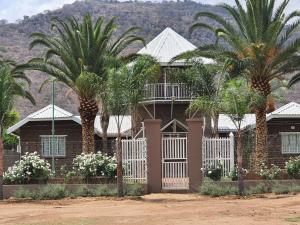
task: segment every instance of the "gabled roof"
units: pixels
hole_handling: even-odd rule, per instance
[[[185,52],[195,50],[197,47],[191,43],[172,29],[168,27],[164,30],[156,37],[151,41],[143,48],[138,52],[138,54],[142,54],[149,55],[155,58],[163,65],[168,65],[169,62],[176,56]],[[212,60],[204,58],[202,59],[204,63],[212,63]]]
[[[300,118],[300,104],[299,104],[295,102],[291,102],[279,108],[273,112],[267,115],[267,120],[269,120],[275,118],[281,118],[285,117]]]
[[[237,129],[235,125],[232,121],[230,117],[228,115],[224,114],[220,114],[219,117],[218,128],[219,132],[236,132]],[[251,124],[255,123],[255,114],[246,114],[242,122],[241,127],[243,129],[250,125]]]
[[[295,102],[291,102],[279,108],[273,112],[266,115],[266,120],[269,121],[273,119],[280,118],[300,118],[300,104],[299,104]],[[219,119],[219,123],[218,127],[220,132],[225,132],[236,131],[236,128],[231,120],[228,115],[224,114],[220,114]],[[255,128],[256,125],[255,114],[247,114],[244,119],[242,123],[242,129],[246,129],[247,128],[251,129]]]
[[[27,123],[33,121],[51,121],[52,119],[53,109],[53,105],[49,105],[29,115],[28,116],[9,128],[8,127],[7,133],[9,134],[14,132]],[[80,116],[76,116],[69,112],[57,106],[54,106],[54,117],[55,121],[62,120],[71,120],[81,125],[81,120]],[[108,130],[108,135],[111,136],[116,136],[117,134],[117,126],[115,118],[115,116],[111,116],[110,118]],[[124,135],[127,131],[131,129],[131,116],[124,116],[121,128],[121,133]],[[97,116],[94,123],[95,133],[96,133],[101,136],[102,134],[102,130],[100,124],[100,116]]]

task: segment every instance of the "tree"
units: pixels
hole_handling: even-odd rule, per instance
[[[132,126],[133,134],[136,134],[138,132],[137,127],[138,127],[137,123],[139,115],[138,114],[138,107],[143,97],[143,91],[146,84],[157,81],[159,77],[158,77],[160,70],[160,65],[157,60],[152,57],[147,55],[143,55],[135,59],[131,64],[127,66],[127,70],[126,70],[128,82],[130,83],[130,93],[129,98],[130,107],[129,109],[132,116]]]
[[[143,39],[134,34],[138,29],[134,27],[129,29],[117,37],[114,36],[117,30],[116,18],[112,18],[105,24],[104,17],[99,17],[93,24],[91,15],[87,14],[81,22],[75,18],[70,18],[65,21],[58,18],[53,18],[51,26],[56,32],[55,34],[35,33],[31,34],[32,41],[30,44],[30,48],[41,45],[45,49],[44,56],[31,59],[27,64],[19,66],[20,69],[27,69],[40,71],[48,74],[69,87],[77,94],[79,101],[79,111],[82,122],[82,137],[83,141],[82,152],[94,152],[94,122],[98,109],[98,100],[106,97],[105,83],[108,78],[107,74],[110,67],[116,66],[114,58],[120,55],[126,47],[135,42],[140,41],[144,43]],[[87,82],[97,79],[94,75],[98,76],[97,80],[102,82],[101,88],[97,89],[98,93],[86,93],[82,90],[89,91],[89,89],[78,87],[78,83],[84,86],[93,86],[93,83],[83,85],[83,81],[77,81],[81,74],[84,81]],[[103,124],[103,138],[106,139],[107,135],[107,126]],[[105,120],[108,124],[109,116],[105,115]],[[82,72],[88,72],[83,76]],[[103,104],[106,101],[101,101],[104,108]],[[102,113],[107,111],[102,109]],[[104,123],[102,117],[101,121]]]
[[[12,111],[15,98],[19,96],[20,97],[27,99],[33,104],[35,104],[35,101],[31,94],[28,91],[26,87],[26,83],[20,81],[23,80],[27,81],[27,79],[22,72],[17,72],[8,64],[2,64],[0,67],[0,173],[2,176],[3,170],[3,147],[4,129],[10,119],[10,115]]]
[[[238,182],[239,194],[242,195],[244,194],[243,163],[243,150],[241,141],[242,131],[242,123],[244,118],[246,114],[250,112],[252,107],[259,103],[260,99],[260,95],[252,91],[244,80],[238,79],[240,80],[232,80],[227,83],[222,91],[220,95],[221,97],[222,112],[227,114],[235,125],[237,129],[237,160]]]
[[[130,86],[128,81],[127,72],[127,67],[123,67],[120,69],[112,69],[109,74],[108,87],[109,93],[108,91],[107,101],[109,108],[109,112],[116,116],[115,117],[118,132],[117,139],[117,187],[118,197],[123,197],[124,193],[123,192],[123,174],[122,157],[121,134],[121,128],[123,120],[124,114],[128,113],[129,107],[129,102]]]
[[[270,82],[275,79],[279,79],[286,74],[298,71],[300,56],[297,54],[300,46],[300,38],[295,35],[300,25],[300,12],[296,11],[286,15],[285,10],[289,4],[289,0],[278,1],[274,0],[245,0],[246,6],[244,8],[239,0],[235,0],[236,6],[234,7],[227,4],[220,5],[233,20],[231,24],[226,18],[214,13],[208,12],[200,12],[196,14],[195,19],[206,17],[212,20],[219,26],[213,27],[205,23],[197,22],[191,26],[191,30],[202,28],[212,31],[216,36],[216,43],[212,46],[205,46],[196,50],[193,55],[204,56],[224,61],[228,72],[232,74],[237,71],[236,75],[243,75],[250,83],[253,90],[259,91],[264,98],[261,105],[255,106],[256,122],[256,154],[255,167],[259,170],[260,163],[267,160],[267,143],[266,106],[267,100],[271,91]],[[276,8],[276,2],[280,5]]]
[[[220,87],[221,83],[221,76],[218,77],[218,70],[217,65],[204,65],[201,61],[197,60],[190,59],[186,61],[189,66],[186,70],[175,73],[176,79],[177,82],[181,82],[187,84],[193,94],[196,98],[196,100],[192,101],[189,108],[189,111],[196,111],[204,112],[205,123],[204,134],[206,136],[218,136],[218,127],[219,109],[219,105],[218,94]],[[212,130],[211,120],[213,120],[214,125]]]

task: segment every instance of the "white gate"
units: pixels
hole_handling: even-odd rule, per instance
[[[167,190],[185,190],[189,188],[188,168],[187,155],[187,137],[162,137],[162,189]]]
[[[231,171],[234,167],[234,135],[231,133],[229,138],[209,138],[203,137],[202,143],[203,145],[203,168],[206,169],[211,168],[215,168],[219,165],[223,166],[222,167],[222,170],[223,176],[228,176]]]
[[[125,183],[147,183],[147,146],[146,139],[144,138],[138,138],[140,139],[122,140],[122,156],[124,172],[123,177]]]

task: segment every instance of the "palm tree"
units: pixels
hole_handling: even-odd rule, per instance
[[[65,84],[78,95],[79,103],[79,111],[82,121],[83,152],[94,152],[94,122],[98,109],[98,101],[100,98],[101,104],[106,102],[101,100],[106,96],[105,88],[108,77],[107,73],[109,68],[115,66],[116,60],[113,60],[120,55],[126,47],[135,42],[140,41],[144,43],[143,39],[134,34],[138,29],[134,27],[129,29],[119,36],[115,38],[115,33],[117,29],[116,18],[112,18],[105,25],[103,17],[99,17],[93,24],[91,15],[87,14],[81,23],[75,18],[70,18],[66,21],[56,18],[52,20],[52,27],[58,34],[33,33],[31,36],[32,40],[30,48],[40,45],[45,48],[44,57],[35,58],[31,60],[25,65],[20,66],[19,68],[41,71],[46,73]],[[81,89],[78,85],[78,79],[83,72],[87,72],[80,82],[84,87],[93,86],[94,84],[90,83],[82,84],[83,80],[87,82],[96,80],[94,75],[98,76],[98,80],[102,85],[96,84],[98,93],[86,93],[83,91],[90,91],[86,88]],[[104,139],[105,139],[108,127],[104,127],[103,132]],[[108,125],[109,116],[105,116]],[[107,112],[105,109],[101,112]]]
[[[215,33],[216,37],[216,43],[212,46],[205,46],[197,50],[192,54],[214,58],[224,62],[227,70],[232,74],[242,75],[250,82],[252,89],[260,92],[264,99],[261,104],[255,107],[256,121],[256,153],[255,166],[258,170],[261,162],[267,160],[267,144],[266,105],[268,97],[271,92],[271,87],[270,83],[275,79],[279,79],[287,73],[292,73],[298,70],[300,57],[298,53],[300,45],[300,38],[294,36],[300,25],[300,12],[296,11],[286,15],[285,10],[290,0],[279,1],[279,6],[275,8],[276,0],[245,0],[246,6],[244,8],[239,0],[235,0],[236,6],[234,7],[227,4],[220,5],[233,20],[231,23],[225,18],[217,14],[209,12],[200,12],[196,14],[195,19],[206,17],[217,23],[218,27],[213,27],[208,24],[197,22],[191,26],[191,30],[199,28],[207,29]],[[226,43],[222,47],[222,43]]]

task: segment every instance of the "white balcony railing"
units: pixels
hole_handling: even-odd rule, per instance
[[[187,84],[179,83],[181,84],[161,83],[156,83],[154,84],[149,84],[145,85],[144,94],[144,100],[190,100],[194,97],[193,96],[191,89],[189,88]]]

